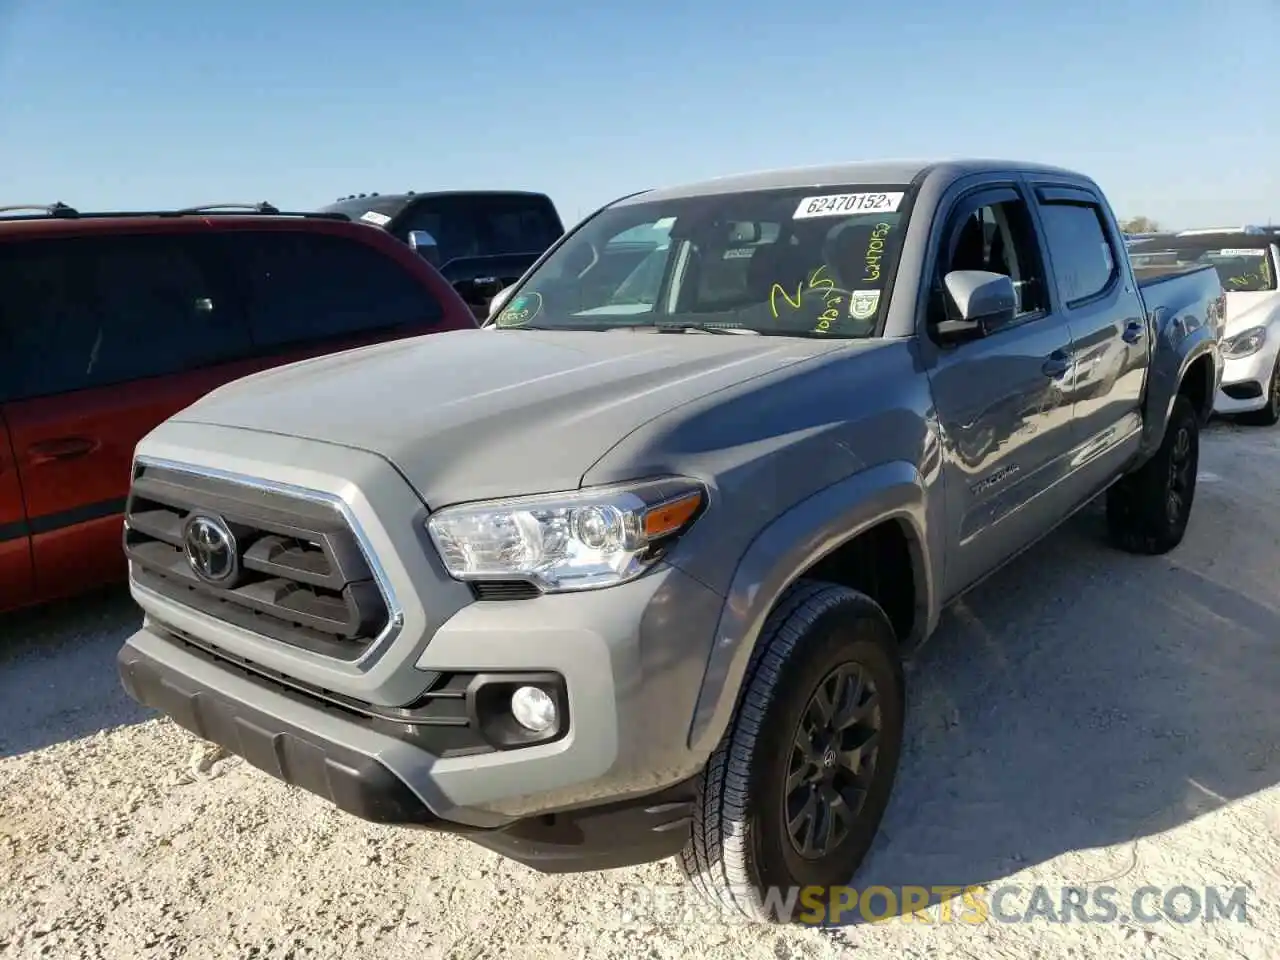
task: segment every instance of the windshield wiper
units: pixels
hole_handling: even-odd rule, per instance
[[[756,329],[685,322],[666,322],[645,324],[567,324],[541,325],[530,324],[498,325],[490,325],[493,329],[592,332],[613,332],[624,331],[633,332],[684,333],[731,334],[758,336],[765,335],[762,331]]]
[[[547,325],[521,324],[505,326],[489,325],[490,329],[566,332],[593,332],[608,333],[631,332],[672,333],[702,333],[714,335],[738,335],[829,340],[836,339],[845,340],[849,337],[833,338],[827,334],[816,331],[776,331],[689,322],[663,322],[644,324],[561,324]]]
[[[567,331],[588,332],[599,331],[601,327],[594,325],[565,325],[561,324],[549,325],[541,325],[525,323],[521,324],[500,325],[496,324],[487,325],[492,329],[501,330],[555,331]]]
[[[686,322],[663,322],[649,325],[640,325],[631,329],[652,329],[661,333],[699,333],[720,334],[751,335],[760,336],[760,332],[754,329],[748,328]]]

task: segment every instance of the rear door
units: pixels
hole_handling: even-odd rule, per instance
[[[1081,467],[1138,440],[1142,428],[1141,401],[1148,354],[1147,325],[1140,300],[1123,265],[1123,239],[1110,228],[1110,220],[1097,195],[1077,185],[1035,183],[1036,205],[1058,302],[1071,327],[1074,343],[1074,364],[1071,396],[1077,441],[1083,447],[1076,460]]]
[[[252,347],[243,317],[208,265],[197,238],[188,234],[149,234],[36,240],[0,245],[0,353],[5,359],[0,412],[8,424],[13,452],[26,501],[37,595],[46,600],[124,576],[120,515],[129,484],[131,457],[138,441],[155,426],[220,383],[254,369],[248,358]]]
[[[949,270],[987,270],[1010,275],[1020,298],[1014,319],[976,339],[941,346],[928,373],[942,432],[947,440],[947,515],[951,523],[946,592],[949,597],[978,580],[1050,526],[1058,508],[1052,488],[1069,469],[1073,433],[1068,388],[1072,332],[1062,313],[1053,310],[1045,281],[1044,259],[1023,187],[1014,181],[957,190],[958,195],[946,206],[933,270],[926,280],[933,292],[926,321],[926,335],[937,344],[936,322],[946,317],[942,307],[942,279]]]
[[[24,499],[6,423],[0,415],[0,612],[28,602],[33,597],[33,585],[30,543],[26,521]],[[5,361],[0,357],[0,384],[5,373]]]

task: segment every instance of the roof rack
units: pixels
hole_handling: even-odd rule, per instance
[[[175,211],[178,215],[226,211],[231,212],[250,212],[268,215],[280,215],[280,210],[269,202],[263,201],[258,203],[224,203],[208,204],[179,209]]]
[[[55,218],[80,219],[99,218],[104,219],[158,217],[209,216],[250,216],[291,217],[345,221],[349,222],[351,218],[345,214],[333,212],[309,211],[284,211],[267,202],[251,203],[230,203],[208,204],[171,210],[131,211],[80,211],[60,202],[48,205],[16,205],[0,207],[0,220],[24,220],[37,219],[41,216]]]
[[[79,215],[77,211],[69,206],[59,201],[46,205],[36,204],[19,204],[0,207],[0,214],[28,212],[38,212],[50,217],[74,217]]]

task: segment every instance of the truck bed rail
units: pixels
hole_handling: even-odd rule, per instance
[[[1174,265],[1133,266],[1133,272],[1140,288],[1145,290],[1157,285],[1179,277],[1184,277],[1205,270],[1214,270],[1212,264],[1189,265]]]

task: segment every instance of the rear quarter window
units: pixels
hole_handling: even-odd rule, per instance
[[[428,327],[442,320],[443,307],[428,288],[396,259],[359,240],[339,235],[298,231],[263,232],[226,235],[230,259],[243,293],[249,326],[255,345],[276,347],[334,338]]]

